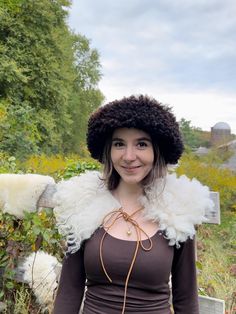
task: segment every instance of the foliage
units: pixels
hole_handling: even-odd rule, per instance
[[[15,302],[18,296],[18,307],[20,306],[19,301],[20,303],[19,297],[22,296],[22,284],[16,282],[15,278],[16,274],[16,268],[20,259],[33,252],[37,252],[37,250],[42,249],[52,254],[58,258],[61,258],[62,254],[62,242],[60,241],[60,237],[55,226],[55,219],[52,210],[42,210],[44,211],[33,213],[25,213],[24,219],[20,220],[9,214],[0,212],[0,270],[2,274],[0,285],[0,294],[3,301],[7,303],[7,306],[11,313],[13,313],[13,307],[15,312],[16,307]],[[25,294],[28,290],[24,290]]]
[[[85,90],[81,90],[73,93],[71,97],[71,106],[70,104],[71,115],[73,116],[73,120],[71,124],[71,134],[64,134],[64,141],[66,144],[63,151],[67,154],[71,154],[72,152],[80,154],[82,157],[84,154],[84,150],[86,138],[87,122],[89,116],[91,112],[95,109],[101,104],[103,100],[103,96],[101,94],[99,90],[90,87],[84,91]]]
[[[194,158],[210,166],[220,167],[218,166],[220,166],[228,160],[233,154],[234,153],[233,150],[228,149],[217,149],[213,148],[209,150],[209,152],[205,155],[199,156]]]
[[[51,156],[47,157],[45,154],[38,156],[32,156],[27,160],[21,164],[21,168],[26,172],[36,173],[40,174],[51,175],[58,179],[63,179],[61,178],[67,179],[73,176],[78,175],[86,170],[96,170],[100,169],[100,164],[88,157],[82,159],[77,155],[64,156],[60,155]]]
[[[0,211],[0,302],[3,301],[7,306],[9,313],[40,313],[34,309],[39,307],[35,302],[32,292],[27,286],[16,281],[16,268],[20,259],[28,255],[41,249],[61,260],[63,255],[64,244],[55,226],[55,218],[51,209],[43,209],[43,211],[31,213],[25,212],[24,219],[20,220],[11,215]],[[60,156],[50,157],[47,164],[45,155],[40,157],[37,164],[35,155],[30,161],[32,166],[36,166],[35,169],[31,168],[26,172],[31,172],[37,169],[37,173],[42,173],[46,174],[45,171],[53,175],[58,179],[67,179],[73,176],[78,175],[87,170],[96,170],[100,168],[100,164],[90,159],[79,159],[77,155],[70,159]],[[16,169],[16,161],[14,157],[8,157],[5,161],[2,173]],[[22,170],[24,164],[20,164]]]
[[[0,173],[19,173],[20,171],[16,163],[16,158],[13,156],[9,156],[6,154],[0,151]]]
[[[196,178],[205,185],[206,185],[213,191],[219,191],[221,200],[221,208],[225,210],[229,210],[236,202],[236,178],[235,173],[227,169],[221,169],[218,167],[207,164],[201,161],[199,161],[197,157],[191,154],[186,154],[181,158],[180,167],[175,171],[180,175],[185,174],[191,178]]]
[[[56,155],[51,156],[47,156],[44,154],[40,155],[33,155],[28,158],[28,159],[21,163],[21,167],[27,172],[35,173],[39,174],[52,175],[58,172],[64,170],[67,166],[68,160],[66,159],[68,158],[58,154]],[[77,158],[74,155],[74,158],[72,156],[72,159]]]
[[[4,0],[4,5],[0,5],[0,61],[1,65],[0,72],[0,149],[22,159],[32,153],[80,152],[80,141],[85,139],[85,126],[89,113],[99,105],[103,98],[101,92],[96,88],[101,75],[100,70],[99,57],[96,50],[90,48],[89,40],[83,36],[72,32],[66,24],[67,12],[70,2],[65,0],[38,0],[34,1],[26,0]]]
[[[225,300],[227,309],[229,314],[235,313],[236,307],[235,293],[236,291],[236,283],[235,279],[236,275],[235,269],[236,263],[235,253],[236,245],[236,234],[235,230],[236,222],[236,212],[230,212],[224,211],[221,216],[222,220],[221,225],[214,225],[210,226],[204,225],[199,228],[198,233],[198,258],[201,268],[199,271],[198,281],[201,288],[201,294],[207,295]]]
[[[15,298],[14,313],[15,314],[25,314],[32,313],[31,308],[32,308],[31,301],[31,294],[29,288],[25,287],[27,286],[21,285],[23,286],[20,286],[19,290],[16,290]]]
[[[207,225],[205,224],[198,229],[198,262],[200,293],[225,300],[226,304],[227,313],[231,314],[235,312],[236,306],[235,296],[236,290],[236,283],[235,279],[236,273],[234,269],[236,266],[236,256],[235,256],[236,242],[236,174],[229,170],[219,168],[219,164],[225,157],[214,155],[213,151],[209,157],[201,159],[191,154],[185,154],[181,159],[180,165],[176,170],[179,175],[184,174],[191,178],[196,178],[201,182],[209,187],[213,191],[217,191],[220,193],[221,215],[221,225]],[[217,166],[212,166],[212,160],[217,161]]]
[[[198,128],[191,126],[191,121],[182,118],[179,122],[180,129],[183,139],[185,147],[188,151],[189,149],[191,150],[195,149],[200,146],[209,146],[209,140],[210,139],[206,138],[206,132],[204,132],[199,128]]]
[[[0,143],[1,150],[11,153],[14,153],[17,149],[17,155],[22,156],[25,154],[37,153],[38,151],[37,143],[40,139],[40,135],[37,128],[36,121],[34,121],[34,109],[27,105],[22,104],[13,106],[8,105],[5,107],[6,113],[5,122],[0,124],[1,140],[1,145]],[[11,131],[14,130],[14,133]]]
[[[68,179],[74,176],[79,175],[82,173],[83,173],[88,170],[89,171],[95,170],[99,170],[100,169],[100,165],[98,162],[90,160],[85,160],[83,161],[76,161],[70,162],[66,168],[62,171],[59,172],[57,176],[58,176],[59,179],[65,178],[63,179]]]

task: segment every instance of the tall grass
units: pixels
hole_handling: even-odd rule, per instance
[[[199,158],[190,154],[184,155],[180,162],[180,166],[177,170],[178,175],[185,174],[191,178],[195,177],[204,184],[208,186],[213,191],[217,191],[220,193],[221,215],[221,225],[210,225],[204,224],[198,230],[198,251],[199,281],[200,293],[213,297],[225,300],[226,304],[226,310],[228,314],[236,314],[236,223],[236,173],[229,170],[220,168],[217,163],[212,163],[216,158],[219,163],[219,156],[214,157],[211,152],[209,157]]]

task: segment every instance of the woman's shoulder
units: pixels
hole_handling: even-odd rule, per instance
[[[58,193],[62,193],[66,190],[74,189],[75,187],[76,189],[80,188],[82,192],[85,189],[89,188],[89,190],[93,190],[99,188],[97,187],[101,186],[102,181],[100,172],[96,171],[85,171],[87,172],[81,174],[77,176],[74,176],[67,180],[63,180],[58,182],[57,185],[57,190],[56,192],[58,197]]]
[[[184,242],[189,238],[193,238],[195,234],[195,225],[201,224],[202,222],[206,221],[205,214],[206,210],[215,206],[210,198],[210,193],[209,188],[203,185],[196,179],[190,179],[184,175],[179,177],[174,173],[166,176],[166,178],[157,180],[154,185],[153,188],[147,191],[147,196],[142,198],[142,202],[146,209],[148,218],[159,222],[160,228],[161,230],[165,230],[166,235],[169,240],[170,245],[179,244],[180,242]]]
[[[75,247],[77,250],[84,239],[88,239],[101,224],[105,215],[113,209],[119,207],[119,203],[117,201],[107,189],[101,179],[100,173],[95,171],[89,171],[77,177],[74,177],[69,180],[58,183],[56,192],[53,197],[55,205],[54,209],[54,213],[57,221],[57,225],[61,234],[74,239]]]

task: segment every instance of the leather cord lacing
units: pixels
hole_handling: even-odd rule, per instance
[[[102,252],[104,239],[110,229],[115,223],[118,220],[122,218],[127,222],[131,223],[134,227],[136,234],[137,237],[136,246],[132,260],[129,269],[128,273],[125,280],[125,286],[124,297],[123,301],[122,314],[126,313],[125,312],[126,301],[127,295],[128,284],[131,273],[140,247],[145,251],[149,251],[151,250],[153,245],[152,240],[145,231],[141,228],[137,222],[133,217],[137,213],[143,209],[143,207],[140,208],[135,211],[130,215],[124,211],[122,207],[120,207],[120,208],[110,212],[104,217],[102,225],[103,225],[105,231],[101,239],[100,244],[100,261],[104,272],[106,276],[110,283],[112,283],[112,279],[111,278],[108,274],[105,267]],[[141,239],[141,235],[143,232],[149,241],[149,246],[147,247],[144,246]],[[108,225],[109,220],[113,221],[109,224]]]

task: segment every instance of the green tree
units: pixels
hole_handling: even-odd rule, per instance
[[[203,131],[199,128],[191,126],[191,121],[190,121],[183,118],[179,121],[180,128],[180,132],[181,131],[185,147],[185,148],[190,149],[195,149],[200,146],[206,146],[207,144],[206,140],[202,138],[203,137],[201,135]]]
[[[73,121],[71,126],[72,130],[72,135],[69,134],[69,138],[64,137],[66,145],[65,150],[70,151],[81,152],[81,147],[85,143],[86,137],[87,121],[90,114],[93,111],[100,105],[104,98],[100,91],[97,89],[97,84],[101,76],[100,72],[98,70],[100,67],[99,60],[99,56],[96,50],[90,48],[90,43],[88,39],[81,35],[74,35],[74,47],[76,63],[75,65],[76,71],[76,79],[74,82],[72,96],[70,100],[70,105]]]
[[[97,51],[90,48],[88,40],[83,36],[73,34],[66,23],[67,11],[71,1],[61,0],[4,0],[4,5],[0,6],[0,128],[0,149],[4,150],[19,157],[23,157],[31,153],[39,152],[54,153],[79,150],[79,144],[75,150],[76,125],[80,132],[79,139],[85,138],[84,125],[88,115],[95,107],[99,106],[102,100],[102,94],[97,88],[97,84],[100,78],[100,70],[99,57]]]

